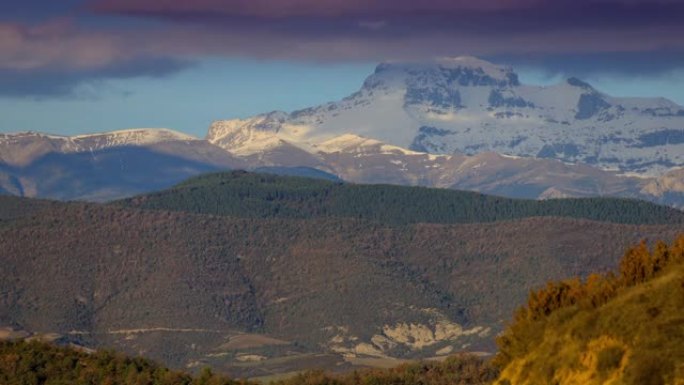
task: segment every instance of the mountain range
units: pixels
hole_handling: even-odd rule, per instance
[[[632,98],[617,98],[601,93],[585,82],[573,77],[560,84],[546,87],[523,85],[511,68],[498,66],[472,57],[460,57],[424,63],[385,63],[378,66],[374,74],[367,78],[360,91],[340,101],[290,113],[274,112],[248,119],[215,122],[206,139],[237,154],[251,154],[286,142],[302,147],[322,145],[320,150],[327,153],[340,150],[347,142],[334,139],[346,134],[375,139],[387,144],[425,153],[474,155],[485,152],[496,152],[504,155],[556,159],[570,163],[584,163],[606,169],[649,175],[658,175],[684,163],[684,108],[666,99]]]
[[[463,189],[520,198],[615,196],[638,198],[679,207],[684,206],[684,108],[663,98],[620,98],[607,95],[575,77],[553,86],[524,85],[512,69],[470,57],[460,57],[417,63],[381,63],[365,81],[359,91],[341,100],[289,113],[277,111],[245,119],[214,121],[204,140],[165,129],[134,129],[107,133],[66,137],[36,133],[0,134],[0,192],[18,195],[61,199],[110,200],[168,187],[190,176],[205,172],[229,169],[258,169],[266,166],[281,173],[290,168],[319,170],[350,182],[398,184]]]

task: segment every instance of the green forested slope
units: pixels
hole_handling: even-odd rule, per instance
[[[361,218],[391,224],[426,223],[473,223],[541,216],[569,217],[629,224],[649,224],[684,223],[684,213],[678,210],[641,201],[609,198],[563,199],[540,201],[511,199],[453,190],[383,185],[358,185],[295,177],[289,177],[239,172],[206,175],[188,180],[172,189],[116,202],[117,204],[142,208],[184,211],[199,213],[257,218],[278,217],[288,218],[341,217]]]

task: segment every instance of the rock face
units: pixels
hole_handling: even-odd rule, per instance
[[[207,137],[209,141],[235,153],[256,152],[279,145],[277,139],[307,149],[311,146],[345,134],[353,134],[378,140],[399,147],[436,154],[497,152],[506,155],[555,159],[573,163],[581,162],[606,169],[650,175],[660,175],[674,166],[684,165],[684,108],[666,99],[620,98],[609,96],[576,78],[548,87],[521,84],[514,70],[469,57],[461,57],[422,63],[383,63],[365,81],[360,91],[342,100],[291,113],[275,112],[244,120],[221,121],[214,123]]]

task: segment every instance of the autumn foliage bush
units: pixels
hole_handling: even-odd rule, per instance
[[[613,272],[602,274],[592,274],[585,279],[575,278],[554,282],[548,282],[545,287],[530,292],[527,303],[516,311],[513,321],[497,340],[500,351],[494,361],[498,366],[503,367],[514,357],[519,356],[530,349],[530,345],[540,338],[539,334],[544,328],[534,327],[535,323],[562,309],[573,307],[581,309],[596,309],[614,298],[625,289],[649,281],[671,266],[684,263],[684,235],[681,235],[669,245],[659,240],[651,250],[645,240],[627,250],[621,260],[617,274]]]

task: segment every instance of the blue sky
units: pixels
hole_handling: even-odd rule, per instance
[[[341,98],[359,89],[367,74],[373,71],[375,64],[318,64],[240,59],[212,59],[185,71],[166,77],[99,81],[94,84],[80,86],[76,96],[53,98],[0,98],[0,131],[11,132],[31,130],[70,135],[137,127],[162,127],[175,129],[203,138],[210,123],[215,120],[230,118],[242,118],[273,110],[294,110]]]

